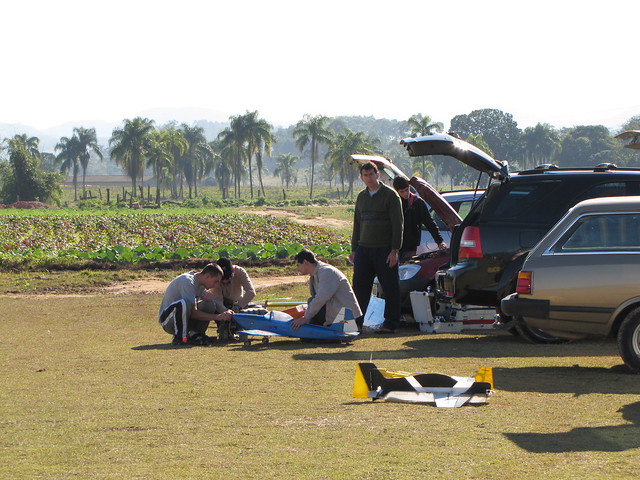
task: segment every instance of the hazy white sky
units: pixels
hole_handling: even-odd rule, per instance
[[[0,121],[46,128],[73,121],[88,127],[92,121],[120,121],[160,109],[200,109],[185,121],[197,119],[221,120],[253,109],[274,125],[290,125],[306,114],[357,115],[404,119],[419,112],[447,125],[453,116],[482,108],[496,108],[511,114],[522,129],[542,121],[558,127],[600,123],[613,129],[640,112],[638,42],[640,3],[636,0],[483,0],[434,1],[325,0],[312,2],[301,0],[180,0],[3,0],[1,4]]]

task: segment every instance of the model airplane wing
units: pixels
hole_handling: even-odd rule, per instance
[[[437,407],[448,408],[460,407],[465,404],[479,404],[486,403],[493,392],[493,384],[492,369],[488,367],[482,367],[474,377],[457,377],[434,373],[417,373],[393,372],[376,367],[373,363],[359,363],[356,369],[353,392],[354,398],[370,398],[377,400],[418,403],[434,403]]]

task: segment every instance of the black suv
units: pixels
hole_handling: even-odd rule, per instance
[[[506,163],[497,161],[480,150],[461,140],[445,134],[406,139],[401,142],[412,156],[436,154],[451,156],[490,176],[490,183],[485,192],[453,234],[450,247],[450,263],[446,270],[440,270],[436,277],[439,290],[456,303],[500,307],[500,299],[515,291],[518,272],[528,253],[569,209],[579,201],[594,197],[640,195],[640,169],[620,168],[610,164],[587,168],[560,168],[554,165],[545,165],[532,170],[510,173]],[[529,340],[542,342],[554,341],[554,337],[501,315],[505,323]]]

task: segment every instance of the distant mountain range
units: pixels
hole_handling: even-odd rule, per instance
[[[95,128],[99,143],[106,146],[114,129],[122,126],[125,118],[118,122],[110,122],[99,120],[82,120],[64,123],[51,128],[39,129],[28,125],[18,124],[0,123],[0,139],[10,137],[20,133],[40,138],[40,151],[53,153],[55,146],[59,142],[61,137],[70,137],[73,133],[73,127]],[[220,121],[226,117],[224,113],[207,109],[193,108],[186,109],[172,108],[146,110],[137,116],[153,119],[157,127],[173,121],[178,124],[185,123],[202,127],[208,140],[213,140],[219,132],[228,126],[228,121]]]

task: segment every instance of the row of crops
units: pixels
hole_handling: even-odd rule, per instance
[[[327,229],[303,225],[284,219],[247,214],[171,214],[151,213],[140,214],[32,215],[0,215],[0,259],[19,257],[32,260],[47,259],[74,259],[133,263],[171,259],[227,257],[237,259],[263,259],[288,258],[304,248],[309,248],[319,256],[331,258],[349,254],[349,238]]]

